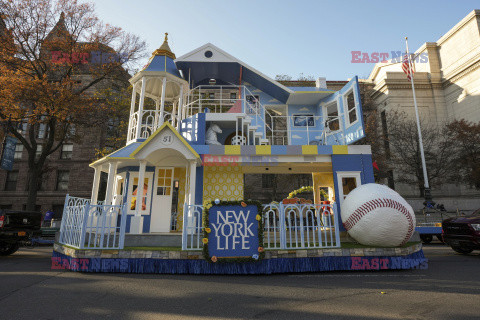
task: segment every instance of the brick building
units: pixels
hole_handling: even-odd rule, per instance
[[[36,209],[44,213],[48,210],[53,210],[58,218],[62,214],[66,193],[80,197],[90,197],[94,170],[87,165],[95,159],[96,151],[106,146],[108,130],[108,125],[100,127],[75,127],[75,135],[80,137],[79,141],[68,141],[58,150],[48,156],[42,177],[42,182],[39,188],[37,199]],[[16,209],[21,210],[26,208],[28,181],[28,154],[21,143],[17,143],[14,160],[14,166],[12,171],[0,170],[0,209]],[[119,90],[127,86],[129,76],[125,70],[121,69],[115,77],[100,82],[87,91],[92,94],[97,90],[107,87]],[[48,41],[68,34],[62,14],[58,22],[45,39],[44,44],[40,50],[40,55],[49,57],[52,55],[47,45]],[[76,81],[87,81],[91,78],[88,65],[78,67],[74,77]],[[36,132],[36,140],[38,144],[42,143],[46,133],[46,126],[41,124]],[[7,28],[0,16],[0,34],[7,34]],[[26,133],[29,125],[25,123],[18,129]]]

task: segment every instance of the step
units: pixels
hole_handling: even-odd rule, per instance
[[[125,247],[181,247],[182,243],[182,233],[170,233],[158,234],[152,233],[150,234],[126,234],[124,244]]]

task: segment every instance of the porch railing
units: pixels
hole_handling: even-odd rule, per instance
[[[340,247],[339,223],[337,205],[335,204],[283,204],[267,204],[263,206],[264,238],[264,247],[268,249],[297,249],[320,248],[336,248]],[[182,246],[182,250],[201,250],[203,246],[201,239],[203,238],[203,229],[202,218],[203,206],[199,205],[190,206],[185,203],[184,210],[184,220]]]
[[[160,110],[144,110],[141,114],[141,118],[139,121],[140,112],[137,111],[130,115],[127,137],[127,143],[136,139],[137,137],[137,131],[140,127],[139,139],[146,139],[157,130],[160,126],[165,121],[171,121],[172,116],[170,112],[164,111],[163,118],[164,121],[160,121]],[[141,124],[138,128],[138,123],[141,120]]]
[[[123,249],[124,245],[126,218],[126,214],[125,205],[107,205],[99,204],[91,205],[89,199],[78,198],[67,195],[65,203],[61,226],[60,230],[59,243],[80,249]]]

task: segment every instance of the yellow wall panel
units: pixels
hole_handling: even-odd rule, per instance
[[[212,201],[216,199],[225,200],[243,200],[244,187],[243,182],[243,173],[240,166],[219,166],[213,167],[209,166],[204,168],[204,173],[203,202],[204,206],[207,201]]]

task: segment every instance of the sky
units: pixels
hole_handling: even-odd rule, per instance
[[[375,63],[352,63],[352,51],[366,52],[370,55],[375,52],[405,51],[404,37],[408,35],[410,51],[417,50],[424,42],[435,42],[470,12],[475,9],[480,9],[480,2],[468,0],[403,1],[345,0],[330,1],[280,0],[189,0],[138,0],[132,1],[104,0],[93,0],[99,19],[139,36],[147,42],[149,54],[162,44],[165,32],[169,32],[169,45],[177,57],[189,52],[209,42],[220,48],[272,78],[279,74],[285,74],[297,79],[299,75],[318,77],[325,77],[329,80],[345,80],[357,75],[361,78],[367,78]]]

